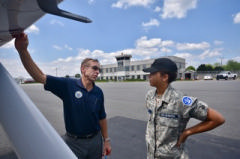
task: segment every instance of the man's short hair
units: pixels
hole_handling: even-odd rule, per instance
[[[98,59],[89,58],[85,58],[82,62],[81,64],[81,68],[85,66],[89,66],[89,61],[98,62],[99,63]],[[81,70],[81,69],[80,68],[80,70]]]
[[[89,66],[89,61],[98,62],[99,63],[98,59],[89,58],[85,58],[82,62],[81,64],[81,68],[84,66]]]

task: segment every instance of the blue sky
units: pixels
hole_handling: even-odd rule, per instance
[[[67,19],[51,15],[46,15],[40,19],[25,31],[28,35],[30,41],[29,50],[34,60],[46,74],[65,76],[66,74],[73,75],[80,72],[80,64],[83,59],[87,57],[98,58],[102,64],[109,64],[117,62],[114,57],[123,53],[132,55],[132,60],[140,60],[160,57],[163,56],[177,56],[185,58],[187,66],[191,65],[197,68],[201,64],[211,64],[220,63],[224,64],[231,59],[240,62],[240,0],[152,0],[69,0],[65,0],[58,7],[90,18],[93,22],[88,24],[82,23]],[[13,40],[0,48],[0,60],[13,77],[29,77],[21,63],[18,54],[15,50],[13,44]]]

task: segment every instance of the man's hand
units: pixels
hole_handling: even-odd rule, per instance
[[[22,51],[26,51],[29,43],[28,40],[28,38],[26,34],[22,32],[22,33],[14,35],[12,36],[16,38],[15,41],[15,47],[20,54]]]
[[[111,150],[111,148],[110,141],[104,141],[104,143],[103,147],[104,145],[103,150],[103,156],[108,155],[112,154],[111,153],[112,148]]]
[[[27,49],[28,45],[29,44],[27,35],[25,33],[22,33],[18,34],[12,35],[12,37],[16,38],[15,41],[15,47],[17,50],[20,56],[22,62],[24,66],[27,71],[32,77],[35,81],[45,84],[46,82],[46,76],[35,63],[31,57]]]

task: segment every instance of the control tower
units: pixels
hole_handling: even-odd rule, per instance
[[[115,57],[117,61],[117,66],[118,76],[118,80],[124,80],[126,79],[124,78],[129,76],[130,65],[130,61],[132,56],[128,54],[125,54],[121,53],[121,55]]]

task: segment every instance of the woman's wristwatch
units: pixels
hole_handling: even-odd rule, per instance
[[[108,137],[104,139],[104,142],[110,142],[111,139]]]

